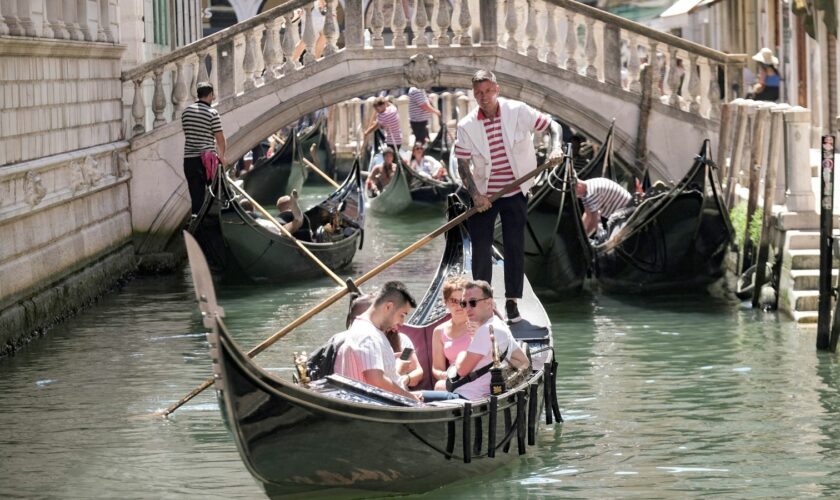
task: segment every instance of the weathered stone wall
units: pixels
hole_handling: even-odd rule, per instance
[[[130,243],[131,223],[128,183],[130,174],[126,157],[129,144],[122,140],[120,60],[124,47],[109,43],[0,36],[0,355],[7,353],[32,336],[100,295],[134,267],[134,256]]]

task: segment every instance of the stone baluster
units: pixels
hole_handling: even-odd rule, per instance
[[[198,82],[211,82],[211,80],[207,70],[207,60],[209,56],[209,51],[203,51],[198,53],[198,69],[197,78]],[[215,64],[213,64],[214,70],[215,68]]]
[[[628,90],[632,92],[641,93],[640,70],[641,66],[637,40],[637,34],[630,32],[628,38],[628,48],[629,54],[627,66],[628,72]]]
[[[427,37],[425,32],[428,25],[428,17],[425,2],[425,0],[415,0],[414,17],[412,25],[414,32],[414,45],[418,47],[426,47],[429,45]]]
[[[590,78],[598,79],[599,75],[595,63],[597,56],[597,46],[595,38],[595,18],[586,18],[586,31],[585,46],[584,50],[587,62],[586,72],[586,76]]]
[[[134,136],[145,132],[145,118],[146,108],[143,95],[143,83],[144,77],[140,77],[137,79],[133,80],[134,86],[134,93],[132,105],[132,116],[134,120],[134,124],[132,130]]]
[[[430,118],[429,125],[431,133],[437,133],[440,129],[440,119],[437,114],[431,113]],[[432,93],[428,95],[430,105],[435,109],[439,109],[439,105],[440,97],[437,93]]]
[[[4,17],[3,12],[2,4],[0,4],[0,36],[9,35],[9,29]],[[44,25],[46,28],[47,23],[45,19]]]
[[[677,48],[669,45],[668,50],[668,78],[667,82],[669,87],[670,96],[669,101],[669,105],[673,107],[679,108],[680,100],[679,101],[680,83],[681,77],[684,74],[679,65],[680,64],[677,57]]]
[[[446,92],[441,93],[440,98],[442,100],[441,111],[441,123],[443,128],[447,129],[449,120],[453,117],[452,96],[451,92]]]
[[[652,81],[651,98],[658,101],[662,94],[662,85],[661,81],[662,73],[658,56],[658,42],[651,40],[649,42],[648,62],[652,76],[651,81]]]
[[[200,59],[197,53],[191,60],[190,68],[191,66],[191,73],[190,82],[188,90],[189,96],[192,102],[197,101],[197,86],[199,75],[199,69]]]
[[[407,42],[405,34],[405,29],[407,25],[407,21],[404,10],[402,0],[394,0],[393,3],[392,14],[392,18],[391,22],[393,35],[393,41],[394,47],[402,48],[407,46]]]
[[[310,4],[304,8],[304,18],[303,41],[305,49],[303,56],[303,64],[308,65],[316,61],[315,53],[317,34],[316,34],[312,19],[312,13],[313,5]]]
[[[93,41],[93,38],[88,21],[88,0],[77,0],[76,5],[76,12],[77,16],[76,18],[83,40],[88,41]]]
[[[338,51],[337,41],[339,37],[339,29],[337,21],[336,12],[338,0],[326,0],[326,12],[323,32],[327,41],[323,56],[328,56],[336,54]]]
[[[384,27],[384,19],[381,4],[381,0],[373,0],[372,7],[373,9],[371,19],[371,43],[373,48],[384,48],[384,40],[382,34]]]
[[[114,43],[115,39],[111,27],[111,20],[109,0],[98,0],[99,4],[99,21],[97,37],[97,41]]]
[[[403,140],[403,146],[407,145],[408,139],[412,132],[410,125],[408,113],[409,107],[409,99],[407,95],[402,95],[395,99],[394,103],[398,110],[398,112]]]
[[[578,68],[576,56],[577,48],[577,32],[575,18],[576,16],[574,12],[566,10],[566,28],[565,51],[566,56],[565,69],[573,72],[577,72]]]
[[[372,96],[365,99],[365,100],[362,106],[362,115],[364,122],[359,121],[362,131],[366,129],[369,122],[370,124],[371,118],[375,112],[373,108],[373,103],[376,98]]]
[[[255,87],[255,74],[257,70],[256,49],[256,34],[254,28],[245,32],[245,47],[242,65],[243,72],[244,74],[243,85],[245,91],[253,90]]]
[[[546,38],[546,63],[553,65],[558,65],[559,59],[555,49],[557,44],[558,36],[555,14],[557,7],[550,3],[546,3],[547,13]]]
[[[0,0],[0,13],[2,18],[5,22],[6,30],[9,35],[16,36],[24,36],[24,31],[17,16],[17,0]]]
[[[346,100],[337,104],[336,143],[339,148],[343,148],[347,145],[348,141],[349,124],[348,123],[348,109],[349,104]]]
[[[690,79],[688,89],[691,100],[689,104],[689,112],[698,115],[700,114],[701,93],[701,77],[697,54],[693,53],[689,53]]]
[[[45,37],[49,37],[57,39],[68,39],[69,35],[60,19],[61,19],[61,15],[63,0],[45,0],[45,20],[43,29]]]
[[[163,84],[163,76],[164,68],[161,67],[154,70],[154,90],[152,102],[152,109],[154,116],[153,127],[156,128],[165,124],[164,112],[166,107],[166,99]]]
[[[470,99],[464,92],[458,92],[457,102],[458,115],[460,119],[461,118],[466,117],[470,110]]]
[[[528,16],[525,29],[526,33],[526,37],[528,44],[526,52],[529,57],[538,59],[540,54],[540,45],[537,40],[541,40],[538,32],[536,0],[529,0],[527,12]]]
[[[709,66],[709,81],[708,96],[710,105],[709,114],[709,118],[713,120],[719,119],[721,114],[720,110],[721,102],[720,88],[718,78],[719,64],[711,60],[708,60]]]
[[[815,200],[812,184],[810,156],[811,124],[811,111],[805,108],[796,106],[784,111],[784,117],[786,132],[785,164],[789,167],[786,173],[788,188],[786,200],[786,205],[789,211],[814,213],[816,209]]]
[[[17,3],[17,13],[18,21],[21,27],[24,36],[30,37],[34,37],[38,36],[32,17],[32,4],[31,0],[15,0]]]
[[[365,126],[362,121],[362,99],[355,97],[350,100],[350,115],[352,118],[352,131],[357,145],[360,146],[364,139],[362,136]]]
[[[507,34],[506,48],[515,52],[518,52],[518,43],[516,38],[518,27],[518,19],[516,5],[516,0],[507,0],[506,5],[506,12],[505,27]]]
[[[171,100],[173,105],[172,114],[172,121],[179,120],[181,111],[186,107],[186,103],[189,96],[187,88],[186,75],[184,71],[184,59],[176,61],[175,79],[172,91]]]
[[[293,60],[292,56],[294,52],[296,44],[295,36],[294,32],[296,28],[292,21],[293,15],[290,13],[284,16],[285,24],[285,28],[282,41],[282,49],[285,55],[285,62],[283,66],[283,70],[286,75],[298,70],[298,61]]]
[[[471,46],[472,44],[471,30],[472,24],[471,16],[469,8],[469,1],[461,1],[459,13],[460,36],[458,42],[460,46]]]
[[[438,0],[438,8],[436,18],[436,24],[438,28],[437,44],[441,47],[445,47],[450,45],[450,41],[448,33],[451,21],[451,14],[449,0]]]
[[[63,0],[63,20],[65,28],[69,34],[69,38],[74,40],[83,41],[83,36],[78,24],[76,22],[77,19],[76,14],[76,0]]]
[[[277,78],[276,69],[280,63],[278,51],[278,38],[277,19],[272,19],[265,23],[264,28],[264,43],[262,55],[264,60],[265,70],[263,74],[263,79],[265,83],[275,80]]]

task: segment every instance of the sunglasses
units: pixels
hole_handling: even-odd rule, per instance
[[[461,300],[460,299],[450,298],[448,299],[447,299],[446,303],[450,305],[459,305],[461,304]]]
[[[464,301],[465,300],[460,301],[459,305],[463,308],[467,308],[468,305],[471,308],[476,308],[478,303],[478,302],[490,299],[493,297],[484,297],[486,298],[476,299],[471,299]]]

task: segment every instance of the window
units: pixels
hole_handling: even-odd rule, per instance
[[[153,42],[158,45],[169,45],[169,0],[152,0],[153,20]]]

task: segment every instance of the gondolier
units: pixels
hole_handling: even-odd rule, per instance
[[[534,170],[537,166],[532,134],[551,129],[553,148],[548,158],[555,159],[562,156],[561,127],[547,116],[524,103],[499,97],[500,88],[493,73],[486,70],[478,70],[472,78],[473,93],[479,107],[459,121],[454,151],[458,161],[458,171],[463,184],[479,212],[466,222],[473,244],[472,270],[474,279],[490,282],[492,277],[491,261],[494,226],[497,216],[501,217],[505,262],[504,271],[507,321],[514,322],[521,320],[516,301],[522,297],[524,271],[524,234],[527,218],[527,205],[525,196],[532,185],[532,180],[523,183],[519,190],[509,194],[490,204],[488,197],[502,190],[504,186]]]
[[[197,94],[198,100],[184,109],[181,116],[182,127],[185,135],[184,156],[184,172],[191,200],[191,214],[198,214],[204,202],[207,179],[204,166],[202,162],[202,154],[207,151],[216,151],[222,164],[225,164],[225,156],[226,141],[222,128],[218,111],[210,106],[215,98],[213,86],[208,82],[198,82],[197,87]]]
[[[595,233],[603,219],[608,219],[618,210],[632,205],[633,199],[632,195],[619,184],[611,179],[600,177],[578,182],[575,187],[577,197],[582,200],[585,210],[582,217],[585,230],[588,236]]]

